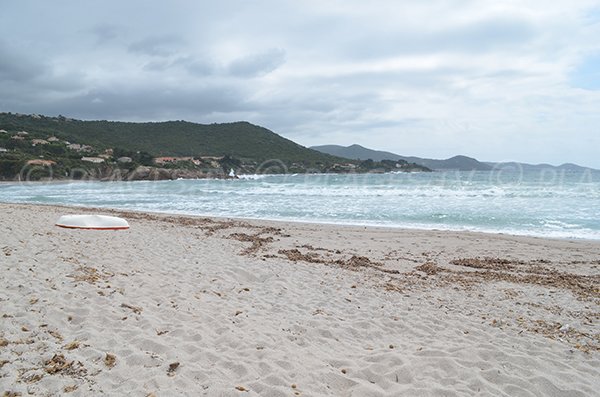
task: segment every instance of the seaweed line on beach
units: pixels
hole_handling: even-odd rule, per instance
[[[517,284],[533,284],[567,290],[582,299],[600,299],[600,275],[582,275],[562,272],[539,265],[537,261],[529,262],[492,258],[463,258],[451,261],[452,265],[478,269],[474,271],[446,271],[469,278],[490,281],[506,281]]]
[[[512,285],[529,285],[543,288],[551,293],[557,291],[569,291],[575,299],[591,303],[596,309],[600,301],[600,275],[584,275],[561,272],[539,264],[549,265],[550,261],[525,261],[496,258],[460,258],[450,261],[450,265],[459,269],[444,267],[430,261],[415,267],[413,271],[403,273],[382,284],[386,290],[404,293],[411,291],[450,287],[459,291],[470,291],[484,283],[508,283]],[[532,318],[517,317],[514,322],[520,329],[552,339],[566,342],[575,348],[585,352],[600,351],[600,333],[594,330],[593,321],[600,318],[600,313],[592,310],[585,312],[566,312],[559,306],[544,305],[525,301],[521,303],[517,300],[520,294],[514,289],[505,290],[505,296],[519,304],[553,313],[565,319],[579,319],[591,329],[590,333],[574,328],[565,323],[555,322]],[[507,323],[494,320],[489,324],[499,326]],[[460,270],[461,267],[475,270]]]
[[[308,252],[304,254],[300,252],[297,248],[287,250],[283,249],[277,252],[282,255],[292,262],[296,262],[300,261],[309,263],[313,263],[331,265],[336,265],[343,268],[355,271],[364,268],[374,269],[375,271],[391,274],[399,274],[399,270],[392,270],[383,268],[383,263],[373,261],[367,257],[363,256],[352,255],[350,258],[328,259],[324,258],[315,252]]]

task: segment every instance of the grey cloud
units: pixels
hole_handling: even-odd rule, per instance
[[[163,53],[165,57],[155,58],[143,66],[143,69],[148,71],[165,72],[168,70],[173,73],[173,69],[179,68],[184,70],[191,75],[195,77],[222,76],[231,76],[243,78],[253,78],[263,76],[275,70],[285,62],[285,53],[283,50],[273,49],[268,51],[239,58],[226,65],[220,64],[213,60],[207,57],[200,57],[188,55],[180,56],[172,60],[166,57],[167,52]],[[152,45],[148,45],[152,50],[152,55],[158,55]]]
[[[171,67],[173,63],[162,59],[158,60],[153,60],[147,63],[143,66],[143,69],[147,71],[159,72],[163,72],[170,68]]]
[[[4,41],[0,40],[0,81],[9,81],[25,83],[34,79],[43,73],[44,73],[44,67],[40,61],[34,59],[28,54],[22,51],[17,50]]]
[[[162,36],[153,36],[144,38],[133,43],[128,47],[129,52],[153,56],[165,57],[174,54],[179,46],[183,44],[183,40],[179,37],[170,35],[166,35]]]
[[[380,32],[367,34],[363,37],[355,38],[346,44],[343,51],[353,57],[359,58],[370,57],[384,57],[409,54],[422,54],[442,52],[475,53],[486,52],[509,47],[521,47],[535,37],[536,27],[528,21],[519,18],[503,17],[494,17],[482,19],[463,25],[434,30],[412,30],[400,29],[396,32],[384,33]]]
[[[103,44],[111,41],[117,38],[121,34],[123,29],[119,26],[113,24],[105,23],[94,26],[91,30],[96,39],[96,44]]]
[[[219,69],[216,65],[209,61],[201,59],[197,59],[191,56],[184,56],[171,60],[164,58],[154,59],[143,66],[143,70],[154,72],[168,72],[173,73],[175,68],[180,68],[186,71],[190,74],[196,77],[204,77],[213,75],[217,73]]]
[[[228,70],[230,74],[239,77],[255,77],[267,74],[279,68],[285,61],[285,51],[278,49],[272,49],[265,52],[240,58],[234,61],[229,65]]]
[[[394,70],[379,72],[373,72],[363,71],[344,74],[320,76],[305,81],[306,86],[310,85],[334,94],[339,97],[349,97],[351,102],[356,102],[354,95],[358,92],[367,92],[372,94],[370,99],[375,102],[380,90],[423,90],[420,92],[436,91],[440,93],[451,91],[455,80],[460,77],[468,76],[471,71],[447,67],[442,67],[428,70]]]
[[[194,119],[215,112],[233,112],[247,110],[250,106],[246,100],[246,95],[243,90],[226,84],[218,84],[195,87],[178,88],[156,84],[151,87],[135,87],[101,88],[78,95],[73,95],[67,98],[57,99],[38,104],[36,108],[42,113],[51,114],[67,114],[77,118],[92,119],[142,120],[180,119]]]
[[[173,62],[173,66],[181,66],[187,70],[191,74],[197,76],[207,76],[215,74],[218,70],[218,67],[212,61],[207,58],[200,58],[200,59],[190,56],[186,56],[184,57],[180,57]]]
[[[208,76],[214,74],[216,70],[216,68],[212,63],[200,60],[196,60],[191,62],[186,65],[186,69],[192,74],[198,76]]]
[[[0,80],[2,92],[0,105],[6,109],[10,109],[13,104],[35,104],[45,97],[73,92],[81,89],[85,83],[85,77],[81,71],[61,71],[54,65],[36,54],[15,48],[4,41],[0,40]]]

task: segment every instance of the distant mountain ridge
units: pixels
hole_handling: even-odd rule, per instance
[[[508,169],[513,168],[516,170],[522,170],[526,171],[533,170],[540,170],[549,169],[556,170],[579,171],[588,170],[599,171],[589,167],[586,167],[571,163],[565,163],[558,166],[554,166],[550,164],[545,163],[539,164],[533,164],[514,162],[487,162],[485,163],[497,169]]]
[[[391,160],[395,161],[404,159],[404,157],[390,152],[380,151],[369,149],[359,145],[355,144],[346,147],[339,145],[332,145],[312,146],[311,149],[336,156],[349,159],[358,160],[366,160],[371,159],[375,161],[387,160]]]
[[[493,166],[469,157],[460,155],[445,160],[441,160],[422,158],[411,156],[402,156],[394,153],[369,149],[359,145],[355,144],[347,147],[336,145],[313,146],[311,149],[336,156],[356,160],[364,160],[371,159],[375,161],[390,160],[396,161],[403,160],[410,163],[414,163],[436,170],[457,170],[466,171],[475,170],[488,171],[493,169]]]
[[[348,146],[332,145],[311,146],[311,149],[339,157],[356,160],[364,160],[371,159],[375,161],[390,160],[396,161],[401,160],[421,165],[435,170],[482,171],[490,171],[496,169],[507,169],[512,168],[516,170],[540,170],[545,169],[579,171],[592,168],[584,167],[570,163],[566,163],[558,166],[554,166],[549,164],[531,164],[515,162],[483,162],[473,158],[461,155],[455,156],[448,159],[434,159],[422,158],[411,156],[404,156],[389,152],[370,149],[356,144]]]

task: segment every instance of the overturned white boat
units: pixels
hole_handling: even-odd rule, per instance
[[[56,226],[65,228],[82,229],[107,230],[121,230],[129,228],[129,224],[125,219],[113,216],[97,215],[65,215],[60,217],[56,223]]]

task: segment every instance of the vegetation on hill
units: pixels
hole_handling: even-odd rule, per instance
[[[138,123],[101,121],[85,121],[70,119],[62,116],[52,117],[6,113],[0,113],[0,179],[81,178],[106,179],[159,179],[211,177],[226,177],[231,169],[238,173],[371,172],[402,171],[429,171],[424,167],[404,161],[392,162],[352,161],[306,148],[280,136],[267,129],[245,122],[206,125],[180,121]]]
[[[240,122],[216,124],[200,124],[183,121],[151,122],[140,123],[104,121],[83,121],[60,117],[31,116],[2,113],[0,117],[0,128],[7,130],[25,130],[31,133],[42,132],[71,142],[84,143],[99,149],[113,148],[117,147],[125,150],[148,152],[155,156],[222,156],[227,155],[239,158],[260,161],[272,159],[284,159],[292,162],[296,161],[310,164],[336,162],[334,157],[306,148],[280,136],[269,130],[246,122]]]

